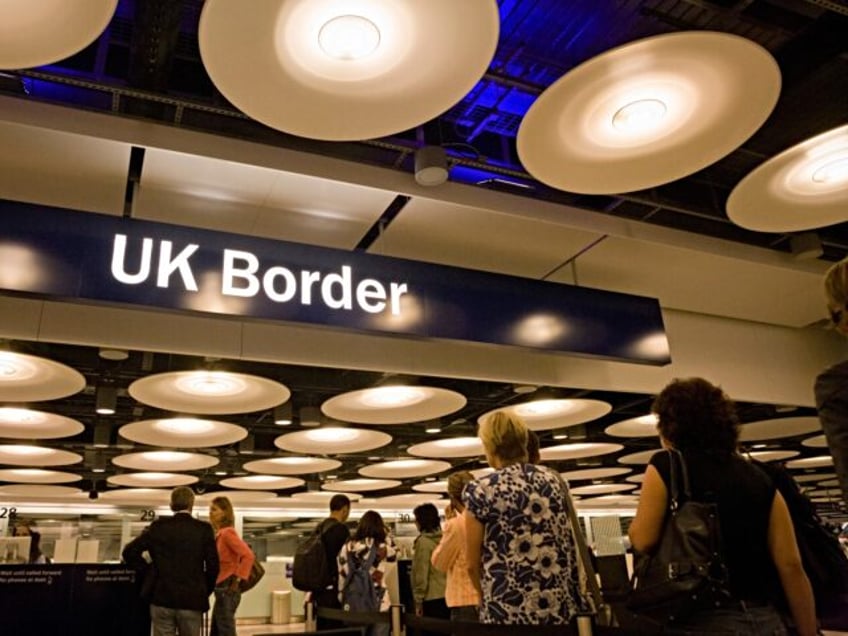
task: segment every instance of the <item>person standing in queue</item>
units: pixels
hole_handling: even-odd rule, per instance
[[[231,501],[226,497],[220,496],[213,499],[210,506],[209,517],[215,532],[216,544],[220,563],[220,567],[214,591],[215,601],[212,617],[211,636],[237,636],[235,618],[235,614],[241,599],[240,583],[249,577],[255,556],[250,548],[235,531],[235,516]]]
[[[450,610],[451,621],[477,622],[480,595],[469,578],[468,569],[465,524],[462,514],[464,510],[462,495],[465,486],[475,478],[469,471],[461,471],[450,475],[447,481],[447,491],[450,501],[445,514],[447,520],[442,539],[433,552],[431,559],[433,566],[446,573],[445,601]]]
[[[814,391],[819,416],[833,460],[844,502],[848,503],[848,360],[844,360],[820,373],[816,379]],[[848,337],[848,259],[833,265],[825,275],[825,290],[829,312],[833,326],[840,333]]]
[[[203,613],[209,610],[209,597],[214,590],[219,570],[219,559],[212,525],[192,517],[195,495],[189,487],[181,486],[171,491],[170,506],[175,515],[154,520],[144,532],[125,546],[122,552],[123,561],[131,567],[139,568],[146,564],[142,554],[147,552],[151,557],[155,575],[152,585],[150,612],[154,636],[200,636]]]
[[[529,432],[520,417],[501,411],[496,411],[481,422],[478,433],[488,461],[494,472],[468,484],[463,493],[469,577],[481,596],[480,621],[484,623],[522,625],[566,625],[588,605],[579,588],[578,555],[566,505],[567,485],[555,472],[545,467],[528,463],[527,441]]]
[[[336,494],[331,498],[329,506],[330,512],[329,516],[320,523],[316,531],[320,534],[326,554],[326,562],[330,570],[329,574],[332,580],[326,589],[311,593],[311,600],[318,608],[341,609],[338,586],[338,568],[337,557],[350,536],[349,528],[345,525],[349,517],[351,505],[350,499],[342,494]],[[322,630],[345,627],[343,622],[318,616],[316,622],[318,630]]]

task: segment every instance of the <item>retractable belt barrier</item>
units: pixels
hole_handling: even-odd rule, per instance
[[[401,636],[405,626],[407,636],[414,636],[422,631],[459,636],[508,636],[526,632],[531,628],[533,636],[639,636],[641,632],[615,627],[600,626],[593,624],[592,616],[585,615],[577,617],[571,624],[559,625],[499,625],[474,622],[445,620],[419,616],[405,612],[403,605],[393,605],[389,612],[352,612],[338,609],[316,608],[314,613],[323,618],[341,621],[349,625],[362,626],[382,623],[391,625],[391,636]],[[308,619],[312,612],[307,610]],[[308,625],[313,621],[308,620]]]

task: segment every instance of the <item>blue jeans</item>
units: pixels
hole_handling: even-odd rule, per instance
[[[212,617],[212,621],[211,636],[237,636],[235,618],[235,614],[241,598],[241,593],[238,589],[230,592],[229,588],[232,578],[231,577],[216,585],[214,590],[215,602]]]
[[[759,636],[788,636],[788,631],[779,613],[771,606],[723,608],[698,612],[686,620],[685,624],[668,627],[663,631],[663,635],[684,636],[710,636],[720,634],[738,636],[750,636],[755,634]]]
[[[193,610],[165,608],[160,606],[150,605],[150,611],[151,621],[153,629],[153,636],[196,636],[200,636],[202,619],[202,612]]]

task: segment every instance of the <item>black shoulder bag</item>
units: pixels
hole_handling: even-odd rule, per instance
[[[686,618],[696,610],[719,606],[729,598],[727,570],[722,557],[722,548],[717,504],[692,501],[688,472],[681,452],[669,450],[670,474],[670,503],[659,544],[652,555],[636,554],[632,588],[627,603],[628,610],[666,624]],[[681,481],[683,498],[681,503],[679,486]]]

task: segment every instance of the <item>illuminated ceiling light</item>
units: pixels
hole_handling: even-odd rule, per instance
[[[371,479],[364,478],[360,479],[355,479],[343,480],[325,483],[321,485],[321,489],[341,492],[357,492],[381,490],[398,487],[403,483],[397,480],[383,479]]]
[[[243,427],[225,422],[192,418],[169,418],[163,419],[143,420],[124,425],[118,430],[121,436],[133,442],[155,446],[177,448],[200,448],[230,445],[241,441],[247,437],[248,431]]]
[[[404,2],[390,0],[344,3],[334,0],[294,0],[254,3],[248,12],[228,0],[205,0],[199,24],[198,41],[202,61],[215,87],[233,104],[250,117],[274,129],[307,138],[342,141],[379,138],[416,127],[445,112],[463,98],[483,76],[493,58],[498,41],[499,13],[495,0]]]
[[[644,415],[626,419],[613,424],[605,428],[605,434],[616,437],[649,437],[658,435],[657,427],[658,419],[655,413],[650,413]]]
[[[200,435],[208,433],[215,429],[215,422],[191,418],[171,418],[173,419],[159,420],[155,421],[154,427],[163,431],[180,435]]]
[[[176,379],[175,387],[189,395],[204,396],[233,396],[245,390],[245,381],[237,376],[224,372],[217,372],[199,371],[192,374],[185,375]]]
[[[322,50],[330,57],[339,60],[357,60],[369,56],[376,50],[380,43],[380,32],[377,26],[371,21],[364,17],[356,15],[344,15],[333,18],[322,25],[318,35],[318,41]]]
[[[554,188],[581,194],[610,194],[647,189],[680,179],[709,166],[741,145],[764,123],[776,104],[781,85],[780,68],[768,51],[748,38],[716,31],[684,31],[645,38],[603,53],[570,70],[538,97],[521,122],[517,137],[517,151],[523,167],[538,180]]]
[[[817,169],[812,175],[812,180],[817,183],[830,184],[844,183],[848,181],[848,157],[844,157],[830,162]]]
[[[195,483],[200,479],[196,476],[164,472],[140,472],[136,473],[114,475],[107,478],[107,482],[114,485],[130,487],[156,488],[173,487],[188,485]]]
[[[612,411],[612,405],[603,401],[578,398],[566,399],[539,399],[485,413],[478,418],[478,424],[495,412],[501,411],[514,414],[521,418],[529,429],[537,431],[560,429],[585,423],[599,418]]]
[[[439,418],[462,409],[468,401],[459,393],[447,389],[425,386],[393,385],[347,392],[329,399],[322,404],[321,409],[326,415],[342,421],[363,424],[378,424],[382,425],[411,423]]]
[[[274,407],[273,412],[273,420],[276,425],[287,426],[292,424],[292,407],[291,403],[287,403]]]
[[[98,352],[99,357],[106,360],[115,361],[122,361],[126,360],[129,356],[128,352],[124,350],[116,349],[105,348],[101,348]]]
[[[378,408],[388,408],[392,407],[405,406],[418,403],[426,397],[424,391],[417,387],[401,386],[385,386],[372,389],[365,390],[361,395],[360,399],[362,404],[369,407]]]
[[[430,434],[436,434],[442,432],[441,421],[439,420],[434,420],[425,424],[425,433]]]
[[[293,475],[318,473],[338,469],[342,464],[338,460],[315,457],[277,457],[266,459],[254,460],[243,465],[244,470],[251,472],[278,475]]]
[[[301,426],[306,427],[319,427],[322,422],[322,416],[321,411],[318,407],[312,406],[303,406],[299,412],[299,421]]]
[[[365,477],[378,478],[390,478],[399,479],[419,477],[431,475],[449,470],[451,466],[450,462],[422,459],[406,459],[384,462],[363,467],[359,470],[359,474]]]
[[[629,103],[617,110],[613,116],[612,123],[614,127],[627,133],[642,134],[652,131],[661,126],[668,109],[663,101],[658,99],[641,99]]]
[[[0,351],[0,400],[12,402],[35,402],[63,398],[83,390],[86,384],[85,376],[65,365],[40,357],[8,351]]]
[[[216,466],[219,462],[218,458],[208,455],[178,451],[143,451],[145,452],[123,454],[112,459],[113,463],[118,466],[135,470],[148,471],[163,471],[200,470]]]
[[[79,481],[82,479],[82,475],[58,471],[29,468],[19,468],[17,469],[0,469],[0,481],[24,483],[44,484],[67,483]]]
[[[407,448],[407,453],[417,457],[440,458],[473,457],[483,455],[483,446],[481,440],[476,437],[455,437],[416,444]]]
[[[552,439],[557,440],[568,439],[568,434],[567,429],[561,429],[555,430],[552,434]]]
[[[130,396],[144,404],[173,412],[199,414],[230,414],[251,412],[272,408],[287,401],[291,392],[283,385],[267,378],[245,374],[220,371],[183,371],[155,374],[135,381],[127,388]]]
[[[785,438],[821,431],[821,422],[817,416],[810,416],[806,417],[787,417],[764,420],[739,425],[739,441],[758,441]]]
[[[13,69],[30,68],[54,63],[69,57],[84,49],[103,32],[115,12],[119,0],[88,0],[82,10],[78,3],[69,3],[64,0],[41,0],[34,2],[27,0],[6,0],[3,4],[4,17],[0,25],[0,69]]]
[[[0,412],[0,438],[25,439],[49,439],[73,436],[82,432],[85,428],[81,422],[73,419],[55,414],[15,407],[1,407]]]
[[[274,444],[280,449],[296,453],[328,455],[372,450],[389,444],[392,440],[391,436],[382,432],[371,430],[336,427],[324,427],[317,429],[293,432],[283,435],[275,439]]]
[[[741,180],[728,197],[726,208],[729,219],[743,228],[765,232],[799,232],[837,224],[848,220],[848,128],[846,124],[810,138],[786,150],[764,162]]]
[[[117,387],[113,384],[102,384],[96,388],[96,405],[95,409],[98,414],[105,415],[110,415],[115,414],[117,406]]]

